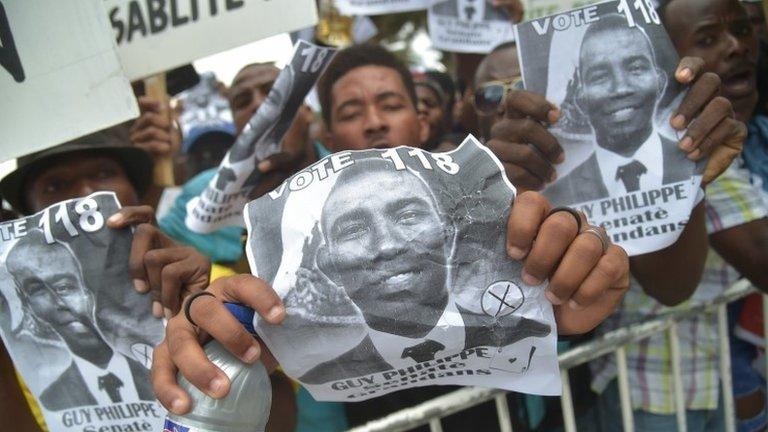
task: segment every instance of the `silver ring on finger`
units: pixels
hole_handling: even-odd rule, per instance
[[[589,226],[589,227],[583,230],[580,234],[589,234],[595,236],[600,242],[602,246],[602,254],[605,255],[610,245],[610,242],[606,235],[603,231],[598,228],[593,226]]]

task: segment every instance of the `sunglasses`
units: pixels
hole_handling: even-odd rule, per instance
[[[503,102],[506,95],[512,90],[520,90],[524,89],[522,80],[519,76],[510,80],[500,81],[490,81],[479,86],[474,95],[474,105],[479,114],[492,115],[496,113],[499,107]]]

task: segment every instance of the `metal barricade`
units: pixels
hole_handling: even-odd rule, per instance
[[[683,432],[687,430],[680,362],[680,351],[677,324],[680,320],[707,312],[716,312],[717,316],[719,344],[719,368],[725,417],[725,431],[735,432],[735,412],[730,369],[730,348],[728,336],[727,305],[755,291],[748,280],[742,279],[734,284],[720,296],[704,304],[698,304],[684,310],[677,310],[656,316],[653,320],[614,330],[599,338],[573,348],[559,355],[563,389],[561,401],[565,432],[576,432],[576,424],[568,370],[604,355],[612,354],[616,356],[622,419],[625,431],[630,432],[634,430],[625,347],[664,331],[668,332],[671,356],[672,390],[675,403],[678,431]],[[390,432],[405,431],[424,425],[429,425],[431,432],[442,432],[440,419],[455,413],[481,404],[494,399],[502,432],[512,432],[512,424],[506,397],[507,391],[475,387],[466,387],[409,408],[404,409],[350,430],[350,432]],[[768,295],[763,295],[764,326],[768,327]],[[766,366],[768,371],[768,356],[766,356]]]

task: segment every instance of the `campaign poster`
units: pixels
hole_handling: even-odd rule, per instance
[[[446,51],[465,53],[487,53],[500,44],[514,40],[513,25],[507,12],[502,7],[493,7],[492,0],[436,0],[428,11],[428,23],[429,33],[435,48]]]
[[[550,129],[565,151],[565,162],[556,166],[558,178],[542,191],[554,204],[572,206],[583,211],[591,222],[604,227],[613,241],[632,255],[657,251],[675,242],[684,228],[699,195],[700,174],[696,166],[677,145],[685,134],[671,128],[669,121],[674,108],[678,106],[686,91],[673,77],[679,57],[650,2],[617,0],[597,4],[533,20],[516,26],[519,59],[526,89],[544,96],[562,110],[560,118]]]
[[[286,180],[280,187],[248,204],[245,214],[248,231],[246,250],[252,272],[269,283],[283,300],[288,314],[282,325],[271,325],[256,317],[253,325],[288,375],[302,383],[317,400],[360,401],[410,387],[440,384],[476,385],[546,395],[558,395],[561,389],[556,352],[556,328],[551,305],[544,296],[544,286],[527,286],[521,279],[522,263],[509,258],[505,252],[506,224],[515,191],[494,154],[470,135],[458,149],[447,153],[431,153],[411,147],[340,152],[329,156]]]
[[[135,292],[129,272],[128,261],[133,236],[130,229],[116,230],[107,228],[105,221],[120,208],[115,193],[100,192],[87,197],[58,203],[34,215],[0,224],[0,335],[17,369],[39,404],[51,432],[93,432],[101,430],[161,430],[166,412],[155,399],[150,380],[150,371],[153,347],[161,341],[164,334],[163,322],[151,315],[151,297]]]
[[[280,73],[266,99],[250,120],[220,164],[217,172],[201,195],[187,202],[187,214],[185,222],[188,228],[198,233],[208,233],[226,226],[242,226],[243,222],[242,214],[244,205],[249,201],[249,194],[258,184],[263,174],[255,167],[259,162],[280,151],[282,139],[291,125],[305,98],[335,53],[335,49],[318,46],[300,39],[294,46],[293,56]]]

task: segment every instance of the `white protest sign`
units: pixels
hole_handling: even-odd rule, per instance
[[[108,23],[101,0],[86,0],[74,2],[54,2],[43,0],[10,1],[0,0],[0,92],[3,96],[4,103],[0,120],[0,160],[6,160],[61,143],[136,117],[138,110],[129,82],[124,75],[110,35]]]
[[[493,6],[492,0],[438,0],[430,8],[428,12],[428,21],[429,33],[435,48],[446,51],[468,53],[488,53],[495,47],[505,42],[514,40],[513,26],[507,12],[502,8]]]
[[[336,0],[335,3],[341,13],[348,15],[374,15],[387,14],[419,10],[423,10],[429,7],[433,0]]]
[[[133,80],[171,69],[203,57],[277,34],[295,30],[317,24],[317,14],[315,0],[146,0],[104,0],[117,43],[119,55],[128,77]]]

